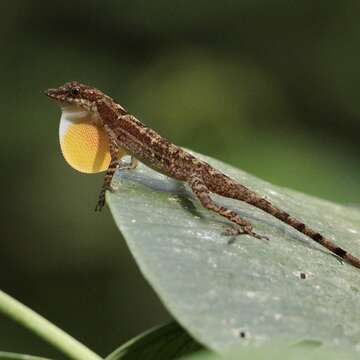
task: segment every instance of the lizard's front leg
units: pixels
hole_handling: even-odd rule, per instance
[[[236,229],[236,233],[232,232],[231,236],[232,235],[236,235],[247,234],[259,239],[268,239],[267,237],[256,234],[253,230],[251,223],[250,223],[242,218],[235,212],[225,207],[217,205],[210,197],[210,192],[206,185],[202,179],[201,175],[192,175],[188,181],[191,188],[194,193],[200,201],[203,206],[208,209],[213,211],[226,218],[240,227],[240,229]]]
[[[110,151],[111,159],[109,166],[106,172],[101,190],[99,195],[97,204],[94,211],[101,211],[105,204],[105,194],[107,190],[113,191],[111,185],[112,179],[117,169],[122,170],[127,170],[136,168],[138,164],[138,160],[132,156],[131,157],[130,163],[124,162],[122,158],[125,154],[121,151],[120,151],[115,139],[113,137],[111,132],[107,132],[109,137],[109,147]],[[104,130],[107,130],[106,126]]]
[[[106,172],[101,190],[99,194],[98,200],[97,204],[95,208],[95,211],[101,211],[105,204],[105,194],[107,190],[112,190],[111,186],[111,182],[114,174],[116,171],[118,166],[118,162],[117,158],[112,157],[108,168]]]

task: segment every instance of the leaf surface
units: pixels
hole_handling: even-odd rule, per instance
[[[268,236],[270,241],[261,241],[248,236],[240,236],[229,243],[229,238],[223,234],[229,223],[221,217],[203,208],[184,185],[141,165],[134,171],[123,172],[115,178],[119,189],[107,197],[112,214],[144,276],[155,290],[166,307],[185,329],[197,340],[211,349],[221,352],[240,344],[264,344],[274,341],[284,341],[291,344],[308,342],[334,346],[343,345],[354,349],[360,347],[360,271],[342,262],[312,240],[285,224],[256,208],[239,201],[213,196],[217,203],[233,209],[253,224],[256,232]],[[218,161],[200,156],[205,160],[291,214],[356,255],[360,255],[360,214],[358,210],[275,186]]]

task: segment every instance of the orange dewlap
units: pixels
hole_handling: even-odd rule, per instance
[[[70,166],[79,171],[85,173],[95,173],[107,170],[111,159],[107,136],[104,130],[88,122],[77,122],[69,124],[60,140],[61,149],[64,157]]]

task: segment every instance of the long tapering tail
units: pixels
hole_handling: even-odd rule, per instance
[[[347,251],[340,247],[330,240],[326,238],[318,232],[310,228],[300,221],[290,215],[284,211],[276,207],[267,200],[258,196],[254,193],[252,191],[248,190],[251,194],[251,196],[247,196],[244,200],[248,203],[268,213],[289,225],[305,235],[309,237],[335,254],[345,261],[358,268],[360,268],[360,259],[354,256]],[[246,195],[250,195],[249,193]]]
[[[352,254],[340,247],[330,240],[326,238],[318,232],[308,227],[302,222],[291,216],[286,212],[275,206],[270,202],[244,186],[236,182],[232,179],[210,167],[206,169],[208,175],[204,177],[206,184],[211,191],[225,197],[231,198],[246,202],[262,210],[294,228],[305,235],[309,237],[342,259],[355,267],[360,268],[360,259],[352,255]]]

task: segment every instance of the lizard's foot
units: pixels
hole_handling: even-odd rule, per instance
[[[138,160],[132,157],[131,158],[130,162],[125,162],[122,158],[117,161],[117,166],[116,164],[117,169],[122,170],[131,170],[135,169],[138,165]]]
[[[105,194],[107,190],[111,192],[114,192],[114,188],[110,185],[110,186],[103,187],[99,195],[98,201],[96,206],[95,208],[95,212],[99,211],[100,212],[104,206],[105,204]]]
[[[101,198],[100,200],[100,197],[96,205],[94,210],[96,211],[94,212],[101,212],[101,211],[105,204],[105,198]]]
[[[266,236],[260,235],[256,233],[252,230],[252,226],[243,226],[245,227],[235,226],[237,227],[232,227],[227,229],[224,233],[225,236],[231,236],[234,238],[230,240],[229,239],[229,243],[233,243],[235,241],[235,237],[237,236],[244,235],[249,235],[253,237],[261,240],[265,240],[269,241],[269,238]]]

